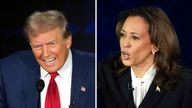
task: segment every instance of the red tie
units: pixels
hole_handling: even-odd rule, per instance
[[[57,85],[55,81],[55,77],[59,74],[56,72],[52,72],[54,73],[50,73],[51,77],[48,88],[46,96],[45,104],[45,108],[60,108],[60,100],[59,93]]]

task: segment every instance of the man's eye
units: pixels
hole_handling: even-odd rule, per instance
[[[52,42],[47,45],[51,46],[55,46],[57,44],[54,42]]]
[[[51,45],[56,45],[56,43],[51,43]]]
[[[32,46],[34,49],[39,49],[43,46],[41,45],[36,45]]]

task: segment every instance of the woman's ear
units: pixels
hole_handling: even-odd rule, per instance
[[[152,52],[153,56],[157,51],[158,53],[159,48],[157,48],[154,44],[152,47]]]

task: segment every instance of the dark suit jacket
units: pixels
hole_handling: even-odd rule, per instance
[[[115,76],[114,71],[113,67],[112,69],[112,64],[115,63],[111,58],[105,62],[98,64],[98,101],[100,108],[135,108],[132,91],[133,91],[132,87],[131,86],[131,74],[130,69],[127,69],[125,73],[124,74],[119,76]],[[160,91],[156,90],[157,86],[152,82],[152,83],[147,93],[139,107],[140,108],[192,108],[192,75],[188,70],[184,69],[183,69],[182,73],[182,77],[181,79],[175,88],[170,90],[166,90],[160,89]]]
[[[24,52],[19,52],[1,60],[0,63],[0,108],[37,108],[38,106],[39,94],[36,87],[36,82],[39,80],[40,76],[40,67],[37,63],[31,51],[22,51]],[[72,74],[72,79],[71,100],[71,107],[74,108],[94,108],[95,106],[95,84],[94,86],[95,79],[94,75],[95,69],[94,54],[87,53],[78,51],[76,50],[72,50],[73,65]],[[86,88],[86,90],[81,90],[82,86]]]

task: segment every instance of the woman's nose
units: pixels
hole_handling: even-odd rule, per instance
[[[131,47],[131,43],[130,39],[126,38],[125,40],[124,38],[123,45],[125,47],[131,48],[129,47]]]

